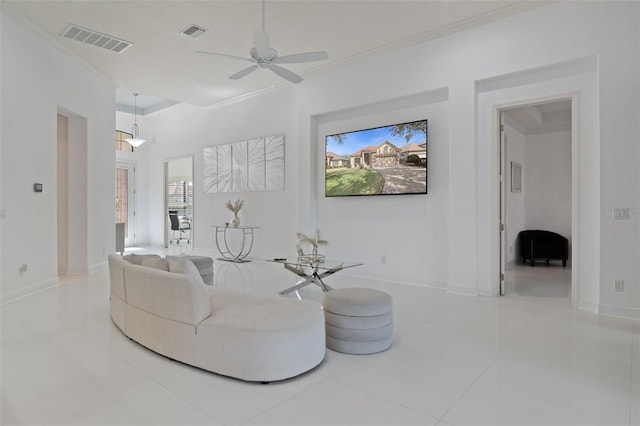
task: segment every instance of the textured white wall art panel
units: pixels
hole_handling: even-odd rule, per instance
[[[267,191],[271,191],[284,190],[284,184],[285,180],[284,175],[285,171],[284,152],[284,136],[273,136],[265,138],[265,147],[264,156],[266,165],[265,186]]]
[[[232,186],[232,192],[243,192],[248,190],[248,164],[247,141],[242,141],[240,142],[236,142],[232,144],[232,159],[231,163],[232,177],[231,188]]]
[[[248,175],[251,177],[248,181],[248,191],[265,191],[266,160],[265,157],[265,141],[263,137],[262,138],[249,140],[247,144],[248,154]]]
[[[207,193],[212,193],[217,192],[218,182],[218,163],[217,159],[218,151],[215,147],[208,147],[204,149],[204,191]]]
[[[284,135],[278,135],[259,138],[227,144],[204,148],[204,189],[205,193],[228,192],[252,192],[284,190]]]
[[[232,192],[232,144],[217,146],[217,152],[218,186],[216,192]]]

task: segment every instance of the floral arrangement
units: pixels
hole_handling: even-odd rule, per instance
[[[239,211],[240,211],[244,204],[244,200],[236,200],[235,203],[231,203],[230,199],[228,202],[227,200],[226,206],[229,210],[233,212],[236,217]]]
[[[324,255],[318,254],[318,246],[323,245],[327,245],[328,241],[320,239],[319,230],[316,230],[315,237],[310,237],[301,233],[297,233],[297,235],[299,242],[296,247],[298,253],[299,261],[306,261],[310,263],[324,263]],[[302,243],[310,244],[312,247],[312,252],[306,255],[300,245]]]
[[[240,223],[240,219],[238,217],[238,213],[244,205],[244,201],[242,200],[237,200],[233,204],[229,199],[226,204],[227,209],[228,209],[234,213],[234,217],[232,221],[233,226],[237,227]]]

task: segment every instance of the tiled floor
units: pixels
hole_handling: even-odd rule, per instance
[[[570,273],[558,266],[532,268],[524,266],[508,273],[508,295],[501,298],[475,298],[447,294],[443,291],[361,279],[342,273],[328,279],[333,286],[367,286],[385,290],[394,297],[395,341],[388,351],[374,355],[354,356],[328,351],[325,361],[313,371],[294,379],[265,385],[242,382],[208,373],[166,359],[128,340],[109,320],[107,271],[63,279],[61,285],[1,306],[1,424],[60,425],[241,425],[640,425],[640,322],[603,317],[572,309],[569,300]],[[295,282],[297,278],[275,263],[256,261],[246,264],[216,263],[216,286],[271,295]],[[316,288],[303,291],[305,298],[319,301],[322,293]]]

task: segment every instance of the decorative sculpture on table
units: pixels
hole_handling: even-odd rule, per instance
[[[238,227],[240,224],[240,220],[238,216],[238,213],[243,206],[244,202],[243,200],[237,200],[233,204],[229,199],[226,204],[227,208],[234,213],[234,217],[231,222],[231,223],[234,227]]]
[[[299,242],[296,247],[298,254],[298,261],[303,263],[307,263],[311,265],[319,264],[320,263],[324,263],[325,259],[324,255],[318,253],[318,245],[327,245],[328,241],[320,239],[319,230],[316,230],[315,237],[310,237],[305,235],[301,233],[297,233],[297,235]],[[300,245],[302,243],[310,244],[312,247],[311,253],[304,253],[304,251]]]

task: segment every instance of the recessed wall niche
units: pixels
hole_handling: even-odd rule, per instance
[[[276,135],[257,138],[204,148],[204,193],[274,191],[284,190],[284,176],[285,172],[284,153],[284,135]]]

